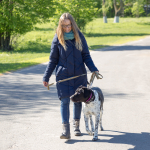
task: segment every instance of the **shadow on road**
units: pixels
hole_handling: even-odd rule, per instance
[[[66,141],[66,144],[73,144],[79,142],[100,142],[116,144],[125,144],[134,146],[134,148],[127,149],[130,150],[149,150],[150,148],[150,133],[146,132],[136,133],[123,132],[110,130],[104,130],[107,131],[109,134],[99,134],[99,139],[97,141],[87,140],[79,140],[73,139]],[[103,141],[103,137],[108,137],[112,139],[104,140]],[[112,132],[113,135],[111,135]],[[115,134],[116,132],[116,136]]]
[[[104,136],[113,137],[109,140],[100,140],[100,142],[105,142],[119,144],[124,144],[133,145],[134,147],[133,149],[139,150],[137,149],[149,150],[150,148],[150,142],[149,144],[150,137],[150,133],[146,132],[136,133],[122,132],[118,131],[106,130],[108,131],[121,134],[122,135],[98,135],[100,136]],[[130,150],[133,148],[129,149]]]
[[[93,45],[90,47],[94,47],[92,48],[99,46],[100,47],[104,46],[103,47],[105,46],[107,48],[99,49],[95,49],[92,51],[127,51],[142,50],[150,50],[150,46],[136,46],[130,45],[120,46],[116,46],[102,45]]]
[[[2,92],[0,95],[0,115],[11,116],[15,115],[16,114],[33,114],[40,113],[44,111],[49,110],[53,111],[54,108],[59,106],[59,100],[57,95],[56,88],[55,86],[52,86],[49,91],[42,85],[42,81],[41,83],[25,83],[23,84],[19,81],[12,81],[10,84],[9,81],[3,81],[3,83],[1,83],[0,90]]]
[[[141,36],[150,35],[148,34],[142,33],[144,34],[140,33],[84,33],[85,36],[90,37],[103,37],[116,36],[122,36],[120,37],[127,36]]]
[[[40,113],[47,110],[51,110],[51,111],[60,105],[60,101],[57,94],[56,85],[51,86],[49,91],[43,86],[42,81],[43,75],[47,64],[39,64],[41,65],[31,67],[14,72],[14,73],[1,76],[0,81],[0,115],[7,116],[12,116],[16,114],[33,114]],[[55,82],[54,78],[52,81],[50,78],[50,83]],[[54,70],[53,74],[54,76],[55,72]],[[86,71],[89,73],[89,70]]]

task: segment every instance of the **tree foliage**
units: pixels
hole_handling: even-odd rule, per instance
[[[54,11],[53,7],[51,7],[53,4],[52,0],[0,0],[0,49],[6,50],[10,50],[12,49],[10,43],[11,36],[15,34],[23,34],[29,31],[33,28],[33,25],[39,22],[46,21],[53,15]]]
[[[132,16],[132,12],[133,2],[132,0],[124,0],[124,16]]]
[[[124,0],[124,12],[125,16],[136,16],[136,17],[148,15],[148,10],[150,7],[149,8],[150,4],[150,1],[148,0]],[[145,6],[145,10],[144,12],[144,8]]]
[[[58,3],[58,5],[54,8],[56,9],[56,13],[53,19],[55,22],[57,26],[57,24],[59,19],[62,14],[66,12],[70,13],[74,18],[77,24],[80,29],[84,30],[85,25],[95,17],[98,12],[97,3],[97,1],[93,0],[59,0]]]
[[[134,4],[133,2],[132,12],[133,16],[139,17],[143,12],[144,14],[144,0],[137,0]]]
[[[33,27],[36,23],[49,21],[49,19],[53,20],[57,24],[60,17],[63,13],[68,12],[73,16],[79,27],[79,28],[83,30],[88,22],[92,21],[94,17],[101,13],[104,16],[113,17],[115,12],[115,16],[119,16],[124,9],[124,15],[127,16],[135,16],[139,17],[141,15],[148,15],[150,0],[58,0],[60,1],[54,0],[0,0],[0,49],[7,50],[11,50],[12,48],[10,42],[13,36],[17,34],[23,34],[33,29]],[[144,13],[144,5],[146,13]]]
[[[107,16],[107,12],[109,11],[109,8],[112,8],[112,3],[113,5],[112,0],[102,0],[102,8],[103,16]]]

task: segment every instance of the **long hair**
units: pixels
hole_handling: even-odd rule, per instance
[[[61,14],[63,15],[60,17],[58,26],[56,30],[56,33],[58,37],[58,39],[61,44],[64,48],[66,51],[66,43],[64,39],[64,34],[62,26],[62,22],[66,19],[69,19],[71,23],[73,32],[74,32],[75,42],[75,44],[76,48],[80,50],[81,52],[82,50],[82,42],[80,38],[79,33],[78,34],[79,29],[74,19],[71,14],[67,13],[63,13],[65,14]]]

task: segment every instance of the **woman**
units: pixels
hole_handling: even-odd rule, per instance
[[[98,71],[98,70],[95,66],[90,56],[90,55],[86,41],[83,35],[80,31],[77,25],[72,16],[68,13],[65,13],[60,17],[59,22],[51,47],[50,60],[47,66],[45,73],[43,77],[43,84],[46,88],[47,87],[49,80],[50,77],[56,66],[56,81],[83,74],[87,74],[85,67],[84,62],[91,72]],[[61,113],[63,129],[62,135],[59,137],[62,139],[69,139],[70,137],[70,131],[69,116],[70,114],[69,109],[70,99],[69,97],[75,93],[75,91],[80,85],[87,86],[87,76],[85,75],[71,80],[59,83],[57,83],[57,90],[58,96],[61,101]],[[81,133],[79,127],[79,120],[80,122],[82,104],[80,103],[74,103],[73,110],[73,122],[74,132],[76,136],[81,135]]]

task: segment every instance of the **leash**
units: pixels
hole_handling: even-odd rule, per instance
[[[60,80],[56,82],[49,84],[48,84],[47,88],[49,91],[50,87],[50,86],[54,85],[54,84],[67,81],[73,79],[77,78],[81,76],[87,75],[88,74],[84,74],[80,75],[72,77],[66,79]],[[90,83],[88,87],[91,87],[95,77],[96,75],[97,79],[101,79],[104,77],[102,75],[97,72],[93,72],[91,76]]]
[[[58,82],[58,83],[67,81],[73,79],[78,78],[78,77],[86,75],[87,74],[82,74],[82,75],[71,77],[66,79],[60,80],[58,81],[50,84],[49,83],[47,87],[48,91],[50,88],[48,87],[52,86],[52,85],[57,83]]]

